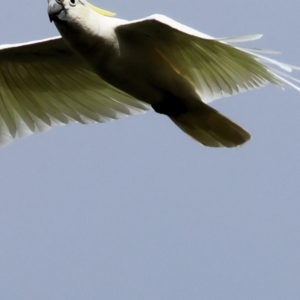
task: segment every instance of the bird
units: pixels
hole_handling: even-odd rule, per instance
[[[156,14],[145,18],[131,21],[116,18],[114,13],[99,8],[84,0],[48,0],[48,15],[60,34],[56,37],[25,43],[0,46],[0,146],[8,145],[16,138],[21,138],[36,132],[43,132],[54,126],[59,126],[71,123],[100,123],[152,110],[167,117],[184,132],[196,141],[205,146],[230,148],[240,146],[247,142],[251,137],[248,132],[207,104],[217,99],[264,86],[269,83],[279,86],[289,86],[300,92],[299,80],[287,74],[293,70],[300,70],[298,67],[277,61],[265,55],[274,53],[270,50],[242,48],[235,43],[252,41],[263,37],[259,34],[236,37],[215,38],[200,32],[163,15]]]

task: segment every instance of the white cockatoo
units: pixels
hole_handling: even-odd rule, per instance
[[[285,73],[299,68],[273,60],[261,55],[263,51],[239,48],[230,44],[258,39],[262,35],[216,39],[174,21],[162,15],[154,15],[141,20],[129,21],[113,18],[113,14],[95,7],[84,0],[48,0],[48,14],[62,36],[23,44],[0,46],[0,145],[9,144],[15,137],[23,137],[35,132],[45,131],[55,125],[62,125],[74,122],[86,123],[107,121],[129,115],[140,113],[152,108],[158,113],[166,115],[182,130],[203,145],[214,147],[233,147],[241,145],[251,138],[249,133],[206,104],[212,100],[269,84],[288,85],[300,91],[295,78],[290,77]]]

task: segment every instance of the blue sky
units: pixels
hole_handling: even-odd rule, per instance
[[[284,91],[276,87],[269,87],[216,101],[212,105],[251,132],[253,139],[240,149],[211,149],[200,146],[180,131],[166,118],[153,112],[105,124],[66,126],[20,140],[0,150],[0,299],[11,300],[24,299],[173,299],[243,300],[272,299],[295,300],[300,298],[300,159],[300,94],[289,88]],[[275,59],[300,66],[299,14],[300,4],[298,0],[277,1],[272,0],[248,1],[233,0],[197,1],[127,1],[113,0],[109,2],[94,0],[93,4],[117,12],[119,18],[136,19],[155,13],[161,13],[205,33],[215,36],[235,36],[254,33],[265,33],[264,38],[250,46],[274,49],[283,53]],[[23,42],[57,35],[56,28],[48,21],[46,1],[12,0],[3,2],[0,14],[0,44]],[[300,79],[300,72],[294,74]]]

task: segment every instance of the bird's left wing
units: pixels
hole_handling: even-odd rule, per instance
[[[0,146],[10,143],[16,137],[23,137],[34,132],[44,131],[55,125],[62,125],[74,122],[86,123],[95,122],[103,122],[132,114],[140,113],[148,109],[148,105],[113,87],[94,74],[79,56],[71,51],[60,37],[55,38],[22,44],[0,46]]]
[[[124,38],[128,37],[134,43],[140,42],[147,46],[153,48],[180,74],[192,83],[195,87],[202,100],[206,103],[219,98],[247,90],[260,87],[269,82],[278,85],[282,85],[287,84],[300,91],[300,87],[293,83],[293,81],[300,82],[296,79],[277,69],[283,69],[286,73],[299,68],[276,61],[262,55],[265,51],[257,49],[246,49],[233,46],[229,43],[250,41],[260,38],[262,35],[254,35],[242,37],[217,39],[190,28],[162,15],[154,15],[147,18],[130,22],[126,24],[121,25],[116,28],[116,33]]]

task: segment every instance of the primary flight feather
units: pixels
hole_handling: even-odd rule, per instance
[[[205,103],[216,99],[263,86],[268,83],[279,85],[288,85],[300,91],[299,81],[285,73],[299,68],[276,61],[262,55],[265,51],[239,48],[230,44],[258,39],[260,35],[231,38],[216,39],[174,21],[162,15],[155,15],[131,22],[111,17],[115,14],[95,7],[84,0],[48,0],[48,14],[62,36],[55,38],[22,44],[0,46],[0,145],[6,145],[15,138],[47,130],[53,126],[77,122],[83,123],[102,122],[145,111],[152,108],[158,113],[166,115],[181,129],[203,145],[214,147],[233,147],[241,145],[251,138],[249,133]]]

